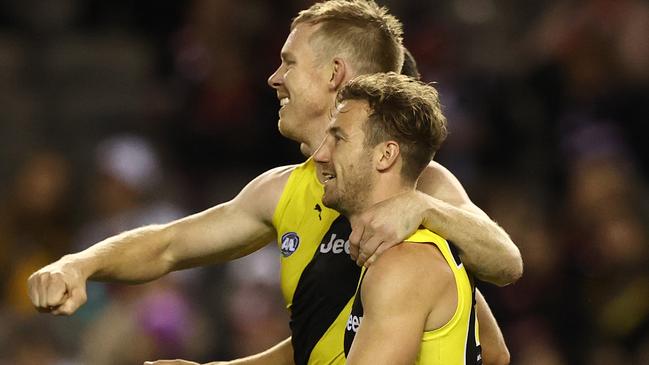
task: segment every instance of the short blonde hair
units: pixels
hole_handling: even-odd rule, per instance
[[[301,23],[316,24],[320,26],[309,40],[320,58],[345,56],[359,74],[394,71],[400,73],[404,58],[402,46],[402,38],[403,32],[401,22],[388,12],[387,8],[378,6],[373,0],[331,0],[317,3],[309,8],[300,12],[292,22],[291,29]]]
[[[364,126],[365,134],[365,144],[372,147],[387,140],[393,140],[398,141],[403,161],[401,173],[403,177],[409,181],[415,181],[440,147],[447,136],[447,120],[443,114],[437,90],[432,86],[421,82],[407,76],[390,72],[359,76],[353,79],[338,92],[337,102],[341,103],[346,100],[364,100],[368,102],[371,112]]]

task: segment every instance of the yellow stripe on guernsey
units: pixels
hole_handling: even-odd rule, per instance
[[[466,271],[464,265],[460,262],[458,257],[453,255],[452,249],[448,242],[441,237],[427,230],[420,229],[405,241],[410,242],[432,242],[438,247],[452,270],[454,275],[457,289],[458,303],[456,310],[452,318],[443,326],[436,330],[424,332],[419,356],[416,364],[443,364],[447,365],[462,364],[477,364],[480,357],[479,350],[479,342],[477,328],[477,322],[475,318],[474,291],[472,280]]]
[[[343,349],[344,331],[360,274],[360,270],[349,257],[348,239],[351,229],[347,220],[334,210],[324,207],[321,200],[324,190],[316,175],[315,164],[310,158],[291,173],[274,214],[273,223],[277,231],[277,240],[281,253],[281,288],[286,305],[291,313],[291,331],[296,365],[311,364],[344,364],[345,358]]]
[[[291,308],[294,293],[303,270],[312,259],[318,248],[321,239],[334,221],[340,215],[337,211],[324,207],[320,199],[324,193],[324,188],[317,178],[315,164],[312,159],[308,160],[295,168],[288,180],[273,216],[273,224],[278,234],[277,242],[281,252],[281,288],[287,309]],[[298,247],[290,247],[288,240],[290,233],[295,233],[298,238],[292,237]],[[321,212],[316,211],[316,204],[320,207]]]

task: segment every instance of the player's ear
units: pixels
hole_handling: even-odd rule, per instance
[[[339,57],[335,57],[332,62],[332,69],[330,78],[329,82],[329,86],[331,90],[336,91],[340,89],[345,81],[347,73],[349,72],[347,63],[343,59]]]
[[[378,156],[376,160],[377,166],[377,171],[385,171],[389,169],[394,166],[397,162],[400,154],[400,149],[399,144],[395,141],[387,141],[379,144],[376,151]]]

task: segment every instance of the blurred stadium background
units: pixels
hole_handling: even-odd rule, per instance
[[[278,289],[277,256],[273,246],[235,263],[181,272],[145,286],[90,284],[88,305],[69,319],[38,314],[29,306],[25,281],[30,272],[66,253],[82,249],[102,238],[139,225],[165,221],[209,207],[232,197],[251,178],[271,167],[302,161],[297,145],[282,138],[276,130],[278,102],[265,80],[279,64],[279,55],[291,18],[312,1],[286,0],[101,1],[97,0],[0,0],[0,363],[18,365],[45,364],[139,364],[146,359],[181,357],[201,361],[233,358],[262,350],[288,336],[287,318]],[[479,283],[499,321],[516,364],[649,364],[649,145],[644,126],[649,120],[649,2],[642,0],[521,1],[499,0],[391,1],[380,1],[405,23],[405,43],[418,61],[424,81],[437,81],[452,133],[437,158],[459,177],[473,199],[509,232],[522,251],[526,269],[522,281],[503,289]]]

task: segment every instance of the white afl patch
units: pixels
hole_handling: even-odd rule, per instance
[[[294,253],[298,248],[300,241],[300,239],[296,232],[288,232],[282,235],[280,249],[283,256],[287,257]]]

